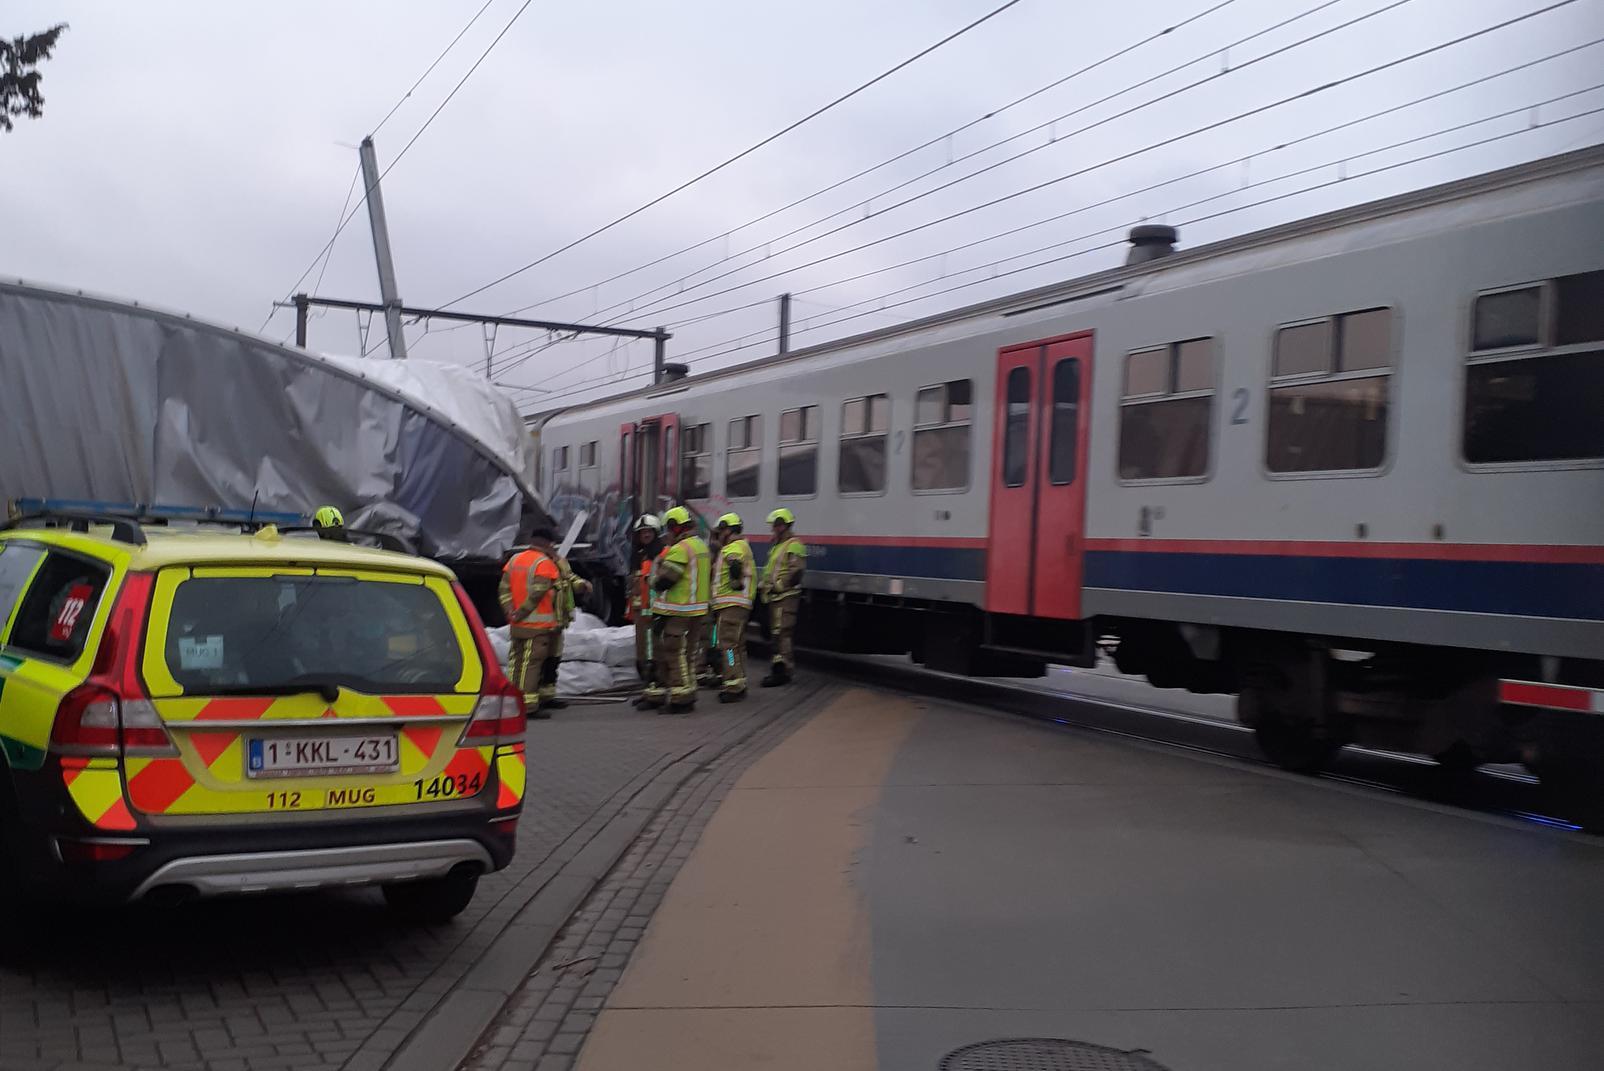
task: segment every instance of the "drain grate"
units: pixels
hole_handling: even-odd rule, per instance
[[[1066,1039],[1023,1038],[993,1040],[967,1046],[954,1051],[942,1059],[939,1066],[940,1071],[1167,1071],[1163,1066],[1145,1055],[1142,1050],[1125,1051]]]

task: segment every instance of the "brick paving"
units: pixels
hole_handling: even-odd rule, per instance
[[[377,1071],[548,877],[662,768],[743,720],[762,716],[767,697],[755,692],[757,701],[733,708],[705,701],[694,714],[674,718],[635,712],[623,705],[573,707],[529,728],[529,790],[513,866],[482,881],[475,901],[453,925],[403,928],[385,911],[376,890],[198,903],[171,910],[111,908],[64,912],[42,920],[41,933],[0,935],[0,1069],[7,1071],[105,1071],[148,1068],[170,1071],[262,1071],[318,1068]]]
[[[621,976],[654,911],[732,785],[751,764],[826,702],[828,693],[821,693],[819,702],[808,703],[776,718],[718,760],[705,765],[682,784],[564,927],[529,978],[508,1003],[461,1066],[461,1071],[568,1071],[606,999]]]

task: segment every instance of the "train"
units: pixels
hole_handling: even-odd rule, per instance
[[[615,608],[621,601],[633,518],[681,502],[706,521],[736,510],[761,556],[768,511],[790,506],[809,549],[801,642],[834,651],[907,655],[930,668],[970,675],[1035,676],[1049,663],[1092,666],[1101,651],[1156,686],[1230,695],[1269,759],[1291,770],[1317,771],[1348,743],[1426,755],[1457,771],[1488,763],[1525,763],[1593,825],[1604,824],[1604,147],[1590,147],[1187,249],[1169,226],[1137,226],[1122,266],[827,343],[690,376],[674,368],[641,389],[539,415],[539,490],[561,522],[586,512],[588,549],[576,562]]]

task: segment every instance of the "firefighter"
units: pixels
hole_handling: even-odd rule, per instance
[[[511,643],[509,666],[514,682],[523,694],[526,712],[529,718],[547,718],[551,716],[545,701],[555,695],[558,659],[555,653],[562,626],[559,605],[560,570],[551,547],[554,534],[550,528],[537,528],[530,533],[530,543],[515,552],[505,566],[499,588],[499,602],[509,624]]]
[[[790,683],[794,663],[793,638],[797,620],[806,555],[805,545],[792,533],[795,520],[792,510],[781,508],[771,512],[767,519],[772,529],[772,539],[759,586],[761,597],[768,607],[773,655],[771,672],[760,682],[765,688]]]
[[[756,571],[750,546],[744,537],[740,515],[732,512],[719,517],[715,531],[719,544],[713,591],[713,610],[718,641],[716,666],[720,669],[721,680],[720,701],[724,703],[739,702],[746,697],[746,624],[751,611]]]
[[[716,607],[710,606],[709,613],[702,623],[699,640],[694,654],[699,687],[714,689],[721,688],[723,680],[719,643],[718,612]],[[726,530],[715,525],[708,538],[711,583],[716,586],[720,553],[727,534]]]
[[[559,627],[554,641],[552,656],[555,664],[559,669],[564,646],[565,629],[572,624],[577,612],[578,599],[589,595],[592,589],[591,582],[575,574],[565,557],[552,548],[547,550],[558,566],[560,578],[557,590],[558,595]],[[564,709],[570,704],[555,694],[557,669],[553,669],[550,695],[543,697],[543,706],[547,709]]]
[[[333,506],[322,506],[313,514],[313,526],[320,539],[338,542],[348,542],[343,514]]]
[[[666,689],[667,708],[670,713],[688,711],[696,702],[696,683],[691,664],[692,642],[699,633],[698,622],[707,616],[710,572],[709,552],[706,543],[697,535],[694,520],[685,506],[674,506],[663,514],[669,545],[658,558],[652,582],[654,596],[652,607],[657,645],[656,672],[658,687]],[[648,705],[661,704],[662,698]]]
[[[651,627],[651,571],[662,548],[662,526],[656,516],[645,513],[634,524],[634,539],[627,617],[635,626],[636,669],[643,682],[650,686],[652,679]]]

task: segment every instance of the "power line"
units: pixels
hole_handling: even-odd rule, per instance
[[[835,211],[826,214],[765,241],[726,255],[720,260],[604,308],[600,313],[609,313],[628,305],[632,314],[638,303],[657,291],[679,286],[679,291],[655,300],[665,300],[685,292],[684,285],[697,275],[745,255],[765,249],[837,217],[865,208],[871,203],[950,168],[1012,142],[1050,128],[1067,119],[1149,85],[1313,15],[1342,0],[1326,0],[1316,6],[1147,77],[1028,128],[971,151]],[[1066,140],[1230,74],[1234,74],[1256,64],[1396,8],[1412,0],[1394,0],[1388,5],[1224,70],[1216,72],[1126,110],[1060,136],[1053,136],[1045,143],[992,164],[920,194],[921,198],[1054,146]],[[692,289],[743,271],[754,265],[743,265],[695,284]],[[870,218],[902,206],[898,204],[863,217]],[[765,260],[806,243],[766,254]]]
[[[1413,107],[1604,43],[1604,36],[1577,45],[1393,105],[1239,157],[1208,166],[1134,190],[1129,190],[1098,201],[926,255],[792,292],[794,298],[936,259],[1069,218],[1174,184],[1247,162],[1255,158],[1282,151],[1345,129]],[[765,298],[681,321],[673,321],[667,327],[679,328],[759,306],[771,304],[773,299]],[[1451,127],[1432,132],[1438,134],[1461,128]],[[1408,141],[1384,147],[1396,148]],[[1384,150],[1370,150],[1360,156]]]
[[[1007,0],[999,6],[965,26],[792,123],[722,162],[610,222],[523,266],[446,303],[443,307],[450,307],[527,271],[611,229],[729,166],[850,99],[1017,4],[1021,0]]]
[[[1382,173],[1406,166],[1493,143],[1523,134],[1604,113],[1604,106],[1596,108],[1536,125],[1529,125],[1472,142],[1428,153],[1361,172],[1348,174],[1320,183],[1212,213],[1183,220],[1177,226],[1182,227],[1195,225],[1339,184]],[[985,278],[958,284],[943,290],[877,308],[872,310],[830,320],[807,330],[818,330],[913,303],[928,300],[974,286],[1057,263],[1104,249],[1113,248],[1123,244],[1123,240],[1116,240],[1045,261],[1035,263]],[[1604,82],[1591,87],[1532,105],[1528,105],[1453,128],[1446,132],[1528,111],[1533,107],[1604,88]],[[1199,200],[1169,211],[1180,211],[1242,192],[1240,188]],[[747,348],[756,343],[747,344],[694,358],[686,363],[698,363]],[[923,283],[868,300],[873,302],[937,280],[929,280]],[[1264,183],[1282,181],[1294,175],[1281,175]],[[1362,155],[1372,155],[1398,146],[1388,146]],[[732,342],[747,336],[743,335],[725,341]]]
[[[492,4],[495,0],[487,0],[410,87],[369,133],[369,137],[373,137],[387,122],[431,73]]]
[[[376,186],[394,168],[430,126],[523,14],[532,4],[534,0],[526,0],[518,10],[436,108],[374,181]],[[285,301],[289,299],[315,266],[326,250],[330,248],[343,230],[358,213],[372,191],[372,187],[365,187],[363,196],[339,224],[330,240],[286,293]]]
[[[1103,66],[1230,5],[1236,0],[1222,0],[1208,8],[1040,87],[946,132],[813,192],[720,233],[594,283],[521,307],[508,315],[513,315],[582,294],[648,269],[765,221],[913,155],[1006,112],[1099,67]],[[1316,11],[1342,0],[1325,0]]]
[[[1341,177],[1181,221],[1177,226],[1191,226],[1361,178],[1368,177],[1525,134],[1598,115],[1604,115],[1604,106],[1595,108],[1535,125],[1529,125],[1464,144],[1450,147]],[[1083,249],[1065,256],[1029,265],[1004,273],[955,285],[944,290],[858,313],[836,318],[807,329],[804,333],[883,313],[899,307],[944,296],[967,288],[1121,245],[1124,240],[1116,240]],[[1528,111],[1533,108],[1604,88],[1604,82],[1531,105],[1526,105],[1451,128],[1376,149],[1360,155],[1373,155],[1416,141]],[[742,334],[712,346],[727,346],[730,342],[742,344],[700,356],[695,356],[685,363],[700,363],[769,342],[777,342],[777,332],[771,330]],[[594,386],[607,383],[611,376],[603,376],[580,382],[549,398],[542,398],[542,402],[553,401],[583,393]],[[1180,211],[1241,193],[1246,187],[1211,196],[1168,211]],[[1253,184],[1260,185],[1283,181],[1302,173],[1294,172]],[[915,287],[906,287],[857,304],[881,300]],[[614,384],[650,374],[643,372],[615,380]],[[754,334],[759,337],[753,342],[740,342]],[[843,306],[843,311],[855,306]],[[1330,167],[1330,162],[1319,166]]]
[[[1479,85],[1604,43],[1604,36],[1595,39],[1369,113],[1267,148],[1117,195],[980,239],[927,255],[794,292],[793,296],[815,292],[936,259],[998,239],[1071,217],[1236,165],[1271,152],[1279,151]],[[1165,213],[1185,210],[1208,201],[1313,172],[1340,162],[1365,157],[1549,104],[1591,91],[1597,87],[1591,87],[1546,100],[1397,142],[1361,153],[1352,154],[1253,183],[1204,200],[1168,209]],[[1013,260],[1058,248],[1120,228],[1109,228],[1011,255],[989,263],[961,270],[958,274],[995,267]],[[673,324],[677,327],[770,304],[773,299],[766,298]],[[678,355],[683,359],[746,337],[748,333]],[[899,294],[916,287],[905,287],[900,290],[842,307],[848,309]],[[593,357],[557,374],[566,375],[600,359]],[[504,374],[524,362],[526,357],[513,359],[503,370]],[[927,285],[945,278],[944,274],[916,285]],[[814,325],[797,332],[801,334],[829,324]]]
[[[654,316],[695,304],[839,258],[1018,198],[1173,144],[1294,102],[1311,98],[1319,94],[1483,36],[1572,4],[1577,0],[1558,0],[1546,6],[1328,82],[1117,155],[1053,178],[877,239],[775,273],[652,310]],[[855,225],[854,221],[782,249],[781,254],[798,249]],[[909,198],[885,210],[890,211],[938,191],[932,190]],[[737,273],[738,269],[695,285],[702,286]],[[660,299],[648,304],[647,309],[659,305]]]

